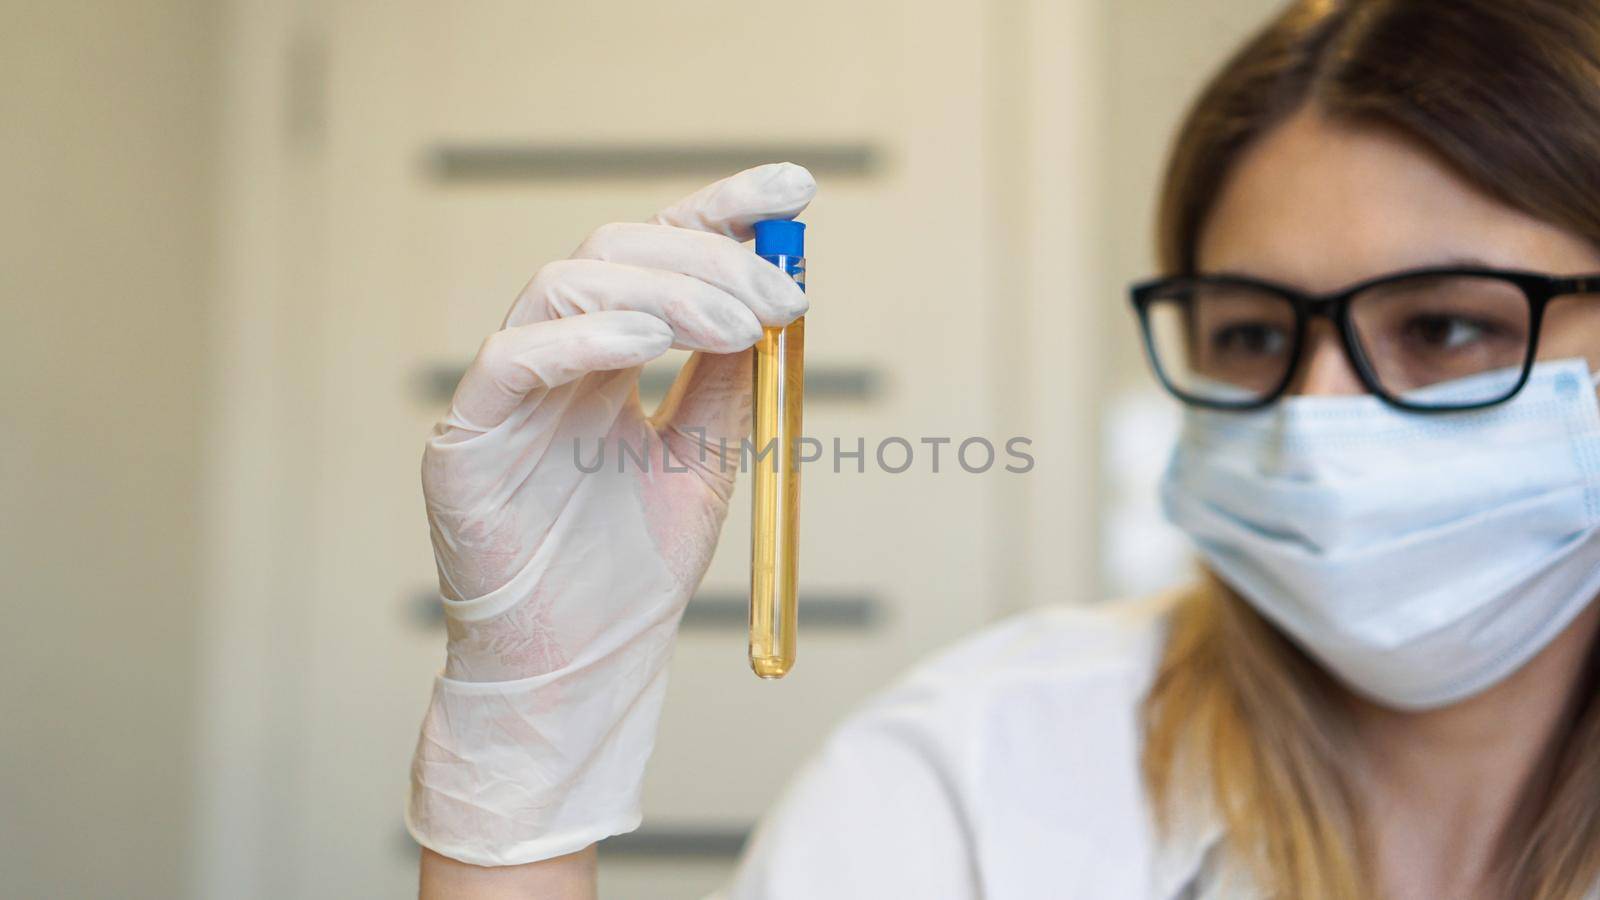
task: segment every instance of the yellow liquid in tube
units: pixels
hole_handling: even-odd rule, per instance
[[[782,328],[767,328],[754,353],[752,488],[752,526],[749,660],[753,671],[763,679],[781,678],[794,666],[797,642],[797,562],[800,471],[796,460],[802,427],[804,323],[804,316]]]

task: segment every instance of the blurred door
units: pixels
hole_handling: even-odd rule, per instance
[[[1012,516],[1003,458],[985,474],[965,472],[953,456],[962,439],[983,436],[1003,448],[993,401],[1007,338],[996,331],[1020,298],[992,292],[987,177],[995,164],[989,111],[990,24],[979,0],[939,4],[821,0],[803,6],[728,2],[530,3],[343,0],[309,9],[288,43],[292,142],[304,174],[292,181],[303,233],[288,243],[303,284],[286,340],[306,407],[294,485],[305,489],[304,581],[285,603],[276,666],[294,692],[283,716],[287,795],[277,798],[286,859],[270,873],[284,896],[398,896],[414,889],[416,852],[399,825],[409,754],[444,640],[416,471],[423,440],[459,371],[539,264],[567,255],[594,225],[640,218],[751,157],[811,162],[822,185],[810,222],[808,352],[814,378],[806,432],[850,450],[863,441],[865,474],[848,458],[836,474],[827,457],[807,470],[803,519],[802,634],[798,668],[781,683],[758,683],[743,661],[748,506],[734,508],[721,549],[686,624],[647,793],[645,830],[601,848],[605,897],[696,897],[723,878],[742,835],[841,713],[928,651],[970,632],[1016,601],[997,596]],[[916,462],[900,475],[880,470],[875,448],[892,436],[908,442]],[[884,458],[897,467],[904,449],[893,444]],[[941,438],[939,471],[929,457]]]
[[[237,327],[238,350],[268,340],[283,384],[242,384],[277,399],[273,429],[236,428],[283,445],[265,457],[281,495],[253,500],[282,521],[283,570],[264,573],[281,595],[232,625],[239,663],[222,652],[222,674],[262,678],[262,765],[271,794],[258,802],[259,823],[210,841],[221,851],[256,843],[265,893],[279,897],[350,897],[411,893],[417,854],[400,827],[408,757],[444,644],[416,469],[422,444],[458,373],[538,265],[567,254],[594,225],[638,218],[742,164],[784,157],[813,166],[822,190],[811,212],[807,428],[830,452],[805,472],[800,661],[784,682],[758,682],[743,661],[748,506],[736,506],[704,588],[689,609],[646,796],[646,828],[602,845],[604,897],[698,897],[725,876],[741,837],[836,719],[915,660],[1021,603],[1019,556],[1030,541],[1063,541],[1048,562],[1088,589],[1088,552],[1049,527],[1087,504],[1021,508],[1034,485],[995,467],[973,475],[954,456],[966,436],[1002,443],[1019,429],[1005,417],[1017,378],[1051,374],[1026,359],[1039,346],[1086,366],[1069,348],[1094,348],[1094,331],[1071,327],[1076,307],[1051,301],[1048,333],[1018,333],[1036,293],[1013,271],[1014,237],[1028,237],[1054,265],[1066,246],[1037,225],[1082,219],[1043,198],[1077,185],[1079,158],[1045,159],[1055,140],[1082,147],[1082,137],[1050,124],[1079,114],[1060,100],[1072,83],[1021,97],[996,88],[1056,73],[1016,63],[1024,46],[1044,41],[977,0],[939,4],[824,0],[804,6],[721,3],[337,2],[269,16],[272,40],[234,38],[249,53],[282,53],[282,143],[264,143],[258,114],[242,121],[247,160],[269,154],[277,179],[235,170],[242,219],[234,268],[272,281],[234,286],[274,308],[268,334]],[[1064,388],[1046,404],[1057,436],[1090,420]],[[915,454],[907,472],[883,472],[875,451],[896,436]],[[273,256],[254,257],[262,207],[278,215]],[[1016,147],[1016,126],[1039,109],[1037,145]],[[1087,469],[1055,468],[1046,484],[1082,487]],[[669,378],[674,359],[646,372],[646,394]],[[246,89],[267,77],[244,61],[237,76]],[[830,461],[833,439],[865,460]],[[1058,440],[1068,461],[1093,439]],[[255,450],[245,440],[231,469],[242,473]],[[884,461],[898,469],[904,447],[888,444]],[[1059,15],[1050,34],[1078,34]],[[226,862],[204,884],[227,884]]]

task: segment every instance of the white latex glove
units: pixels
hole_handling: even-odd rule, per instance
[[[449,631],[447,666],[435,687],[414,758],[407,826],[419,843],[443,855],[478,865],[512,865],[563,855],[639,825],[642,774],[653,745],[676,626],[711,557],[732,493],[739,443],[749,429],[750,351],[764,327],[785,325],[807,310],[805,295],[783,272],[742,245],[755,221],[798,215],[816,192],[810,173],[792,163],[754,167],[701,190],[642,224],[609,224],[594,231],[569,259],[545,265],[526,286],[499,330],[485,341],[425,449],[422,477]],[[638,368],[670,347],[695,350],[658,412],[647,418],[637,397]],[[585,473],[603,452],[603,468]]]

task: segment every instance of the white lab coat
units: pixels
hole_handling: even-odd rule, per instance
[[[1004,621],[925,663],[845,721],[796,779],[757,830],[731,884],[716,896],[725,900],[838,900],[899,897],[997,900],[1235,898],[1255,896],[1225,866],[1215,817],[1198,808],[1188,813],[1174,837],[1158,841],[1139,774],[1139,707],[1158,661],[1171,598],[1152,601],[1034,611]]]

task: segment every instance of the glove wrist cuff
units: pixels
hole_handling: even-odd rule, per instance
[[[407,828],[420,844],[451,858],[478,865],[519,865],[575,852],[607,836],[632,830],[641,820],[642,783],[664,700],[671,633],[613,652],[577,660],[558,671],[508,682],[465,682],[438,676],[412,763],[410,797],[406,813]]]

